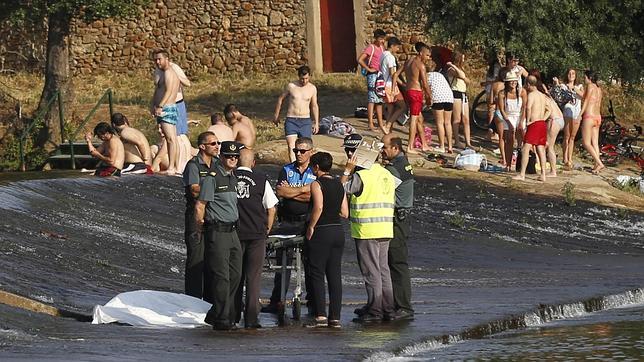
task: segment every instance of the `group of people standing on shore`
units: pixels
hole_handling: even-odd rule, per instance
[[[159,48],[153,52],[153,58],[155,65],[154,79],[155,87],[150,112],[156,120],[160,136],[157,144],[150,145],[144,134],[139,130],[131,126],[126,116],[121,113],[116,113],[111,116],[111,124],[100,122],[95,128],[93,133],[86,133],[85,138],[91,155],[100,161],[95,174],[102,177],[126,174],[148,174],[157,173],[181,176],[187,161],[198,153],[198,149],[193,147],[188,137],[189,125],[200,121],[189,121],[182,89],[192,84],[180,66],[170,61],[168,52]],[[256,130],[252,120],[241,113],[235,104],[227,104],[221,113],[214,113],[211,117],[211,126],[207,129],[216,134],[221,141],[236,141],[252,149],[256,139]],[[98,137],[103,143],[98,147],[93,146],[93,136]]]
[[[416,153],[416,136],[420,133],[420,151],[437,153],[452,153],[455,144],[458,148],[472,148],[469,120],[469,109],[466,84],[471,83],[463,68],[465,57],[460,51],[448,51],[442,47],[430,47],[420,41],[414,45],[417,54],[400,64],[396,58],[402,47],[401,41],[395,35],[387,38],[385,32],[379,29],[374,32],[373,41],[361,53],[357,60],[366,79],[367,91],[367,116],[369,129],[387,134],[391,132],[396,121],[404,125],[405,113],[409,113],[409,136],[406,153]],[[556,176],[556,155],[553,147],[560,131],[564,130],[563,153],[563,165],[570,170],[573,166],[574,139],[581,126],[583,145],[594,160],[593,173],[598,173],[604,166],[601,160],[598,142],[601,119],[600,110],[603,93],[597,84],[598,78],[597,74],[589,70],[584,74],[584,85],[578,84],[575,69],[569,69],[562,83],[555,77],[550,88],[546,86],[538,70],[528,71],[519,64],[519,58],[507,52],[505,66],[501,61],[503,55],[496,53],[491,57],[486,81],[482,83],[487,93],[490,136],[498,137],[499,162],[507,171],[511,171],[515,146],[522,150],[528,127],[528,89],[523,83],[532,75],[536,80],[536,90],[546,97],[545,104],[549,110],[544,119],[545,128],[539,123],[532,127],[529,138],[534,142],[532,146],[544,146],[546,156],[540,157],[539,163],[543,165],[547,161],[550,165],[549,177]],[[429,147],[423,134],[424,126],[422,111],[424,106],[431,108],[438,135],[438,148]],[[465,143],[461,143],[459,135],[461,126]],[[540,179],[545,181],[545,168]]]
[[[466,93],[467,85],[470,81],[463,70],[464,54],[457,51],[453,52],[450,59],[446,59],[440,47],[431,47],[420,41],[414,44],[416,54],[400,65],[396,57],[403,45],[395,35],[386,39],[386,33],[379,28],[374,33],[373,42],[366,47],[357,60],[362,69],[362,74],[366,77],[368,106],[367,113],[369,128],[373,131],[377,131],[374,121],[374,113],[381,132],[387,134],[392,133],[395,122],[409,112],[409,137],[406,152],[413,154],[418,153],[414,145],[417,134],[421,134],[421,151],[443,152],[453,153],[454,140],[460,147],[472,147],[470,133],[468,102]],[[429,146],[424,136],[424,121],[422,111],[424,106],[431,107],[438,134],[439,145],[436,149]],[[462,124],[465,145],[460,143],[459,135]]]
[[[585,70],[583,84],[578,83],[576,70],[571,68],[567,70],[562,83],[557,77],[553,77],[551,84],[547,85],[538,70],[528,71],[519,64],[519,58],[510,53],[505,53],[505,66],[501,62],[501,57],[497,54],[491,56],[485,84],[488,103],[488,122],[490,126],[490,135],[497,133],[501,164],[509,171],[512,164],[515,141],[520,149],[528,132],[529,106],[529,96],[530,88],[523,85],[523,78],[534,79],[536,90],[545,97],[545,104],[549,110],[548,116],[544,119],[546,127],[540,130],[539,134],[546,133],[545,140],[540,141],[547,150],[547,157],[538,156],[542,167],[546,161],[550,164],[550,172],[546,174],[543,167],[541,180],[545,180],[545,175],[552,178],[557,176],[555,145],[559,132],[564,131],[562,146],[563,162],[565,168],[572,169],[575,140],[578,130],[582,129],[582,144],[594,162],[593,173],[598,173],[605,167],[600,158],[599,141],[599,133],[601,122],[601,113],[602,91],[598,84],[598,74],[590,70]]]
[[[199,153],[187,163],[183,176],[187,204],[185,216],[185,237],[187,248],[185,293],[214,304],[204,320],[218,330],[233,330],[243,317],[245,328],[260,328],[258,312],[276,313],[281,306],[281,277],[277,274],[269,304],[260,309],[259,298],[268,233],[304,235],[304,264],[308,309],[312,319],[306,326],[339,328],[342,303],[342,258],[345,240],[341,219],[350,217],[351,235],[355,240],[359,266],[365,281],[367,304],[355,310],[355,322],[368,323],[414,318],[411,303],[411,281],[407,259],[407,241],[410,231],[410,214],[413,203],[413,171],[403,151],[401,139],[392,135],[384,136],[381,154],[383,165],[376,163],[367,169],[356,165],[356,150],[363,142],[359,134],[347,135],[343,144],[347,158],[343,174],[339,178],[330,174],[334,158],[327,152],[314,152],[313,139],[299,136],[294,143],[295,161],[280,169],[274,194],[266,175],[254,171],[254,153],[242,144],[232,141],[220,142],[214,132],[206,131],[198,136]],[[325,279],[328,286],[329,305],[327,314]],[[242,302],[243,289],[246,297]]]

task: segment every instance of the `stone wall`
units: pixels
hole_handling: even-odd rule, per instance
[[[151,50],[160,47],[168,49],[172,59],[189,72],[258,72],[275,73],[294,68],[308,62],[306,3],[310,0],[166,0],[154,2],[142,10],[137,19],[107,19],[87,24],[77,20],[72,26],[71,57],[74,72],[84,74],[106,71],[129,72],[144,69],[149,70],[153,65],[150,59]],[[35,70],[44,66],[46,33],[43,26],[32,29],[14,29],[5,25],[0,28],[0,64],[7,68]],[[370,41],[373,30],[379,28],[399,37],[405,43],[404,51],[414,53],[409,44],[423,38],[420,31],[399,25],[394,16],[399,10],[392,0],[362,0],[354,1],[357,18],[362,17],[362,21],[356,21],[357,48],[361,48],[364,41]]]
[[[371,41],[373,37],[373,31],[379,28],[383,30],[390,36],[395,36],[399,38],[403,44],[399,59],[404,60],[411,55],[416,53],[413,45],[418,41],[422,41],[429,44],[429,40],[421,29],[410,25],[401,23],[398,19],[402,9],[397,5],[395,0],[366,0],[364,7],[364,24],[362,27],[362,34],[367,41]]]
[[[188,70],[209,72],[236,71],[276,72],[306,62],[305,17],[303,6],[290,0],[252,1],[222,1],[177,0],[173,1],[160,1],[143,10],[139,20],[103,20],[87,25],[79,23],[74,27],[74,33],[83,35],[74,37],[72,47],[75,68],[82,73],[92,72],[100,68],[116,69],[123,66],[131,69],[151,67],[150,50],[161,47],[168,49],[173,60]]]

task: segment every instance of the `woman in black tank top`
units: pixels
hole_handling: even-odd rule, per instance
[[[344,234],[340,219],[348,217],[348,204],[343,186],[338,179],[329,174],[332,164],[332,156],[325,152],[318,152],[311,157],[310,165],[316,176],[317,180],[311,184],[311,217],[307,226],[306,239],[306,253],[308,260],[308,270],[307,274],[313,293],[311,300],[316,318],[310,326],[315,327],[340,327],[340,317],[342,297],[341,262],[344,244]],[[329,313],[327,319],[325,295],[325,276],[328,282],[329,298]]]

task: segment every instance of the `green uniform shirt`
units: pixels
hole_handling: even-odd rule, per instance
[[[390,164],[386,165],[385,168],[399,181],[395,182],[400,185],[398,185],[395,192],[395,208],[413,208],[414,192],[414,186],[413,169],[404,154],[402,152],[392,160]]]
[[[205,220],[218,222],[229,223],[236,222],[238,219],[237,196],[236,189],[237,179],[233,174],[225,171],[221,166],[217,165],[215,175],[210,174],[203,180],[199,196],[199,200],[203,201],[207,201]]]

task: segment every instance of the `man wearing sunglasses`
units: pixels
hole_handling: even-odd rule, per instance
[[[308,217],[310,196],[310,185],[316,178],[309,164],[310,159],[313,152],[313,140],[308,137],[300,137],[295,141],[293,151],[295,155],[295,161],[284,166],[278,176],[276,192],[281,199],[278,211],[280,225],[274,230],[274,234],[297,235],[303,235],[305,231],[305,223]],[[270,300],[270,304],[262,308],[263,313],[277,313],[279,304],[281,300],[281,273],[276,272],[274,280],[274,286]],[[288,256],[287,261],[290,265],[292,261],[292,252]],[[290,270],[286,276],[286,282],[290,281]],[[281,266],[281,253],[277,259]],[[286,284],[285,290],[289,290]],[[307,284],[307,293],[309,289]]]
[[[199,153],[187,163],[183,173],[183,181],[185,189],[186,206],[185,217],[185,240],[187,251],[187,255],[185,271],[185,294],[208,301],[212,303],[212,295],[204,295],[204,246],[201,233],[195,222],[195,206],[200,193],[203,181],[209,174],[217,172],[217,165],[221,161],[216,157],[219,153],[221,143],[213,132],[208,131],[200,134],[197,140]]]
[[[215,166],[216,170],[210,172],[203,180],[195,207],[195,220],[198,229],[203,228],[204,242],[204,262],[207,279],[204,287],[206,296],[212,296],[212,306],[206,315],[205,322],[212,325],[215,330],[228,330],[235,329],[235,310],[234,306],[235,294],[241,278],[241,247],[237,232],[238,219],[239,215],[237,205],[237,179],[233,172],[237,165],[242,145],[231,141],[221,143],[220,154],[221,162]]]

